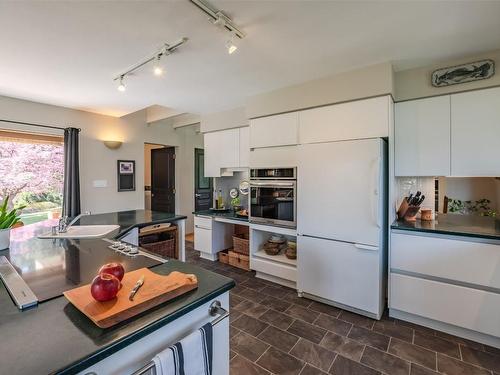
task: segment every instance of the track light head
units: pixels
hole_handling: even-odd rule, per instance
[[[118,87],[117,86],[118,91],[123,92],[127,89],[126,88],[123,82],[124,76],[121,76],[120,79]]]
[[[231,38],[226,41],[226,46],[227,50],[230,55],[234,53],[238,48],[237,44],[236,43],[236,39],[234,34],[232,34]]]
[[[158,54],[157,59],[156,57],[153,69],[153,72],[155,76],[162,76],[164,72],[164,70],[161,64],[161,54]]]

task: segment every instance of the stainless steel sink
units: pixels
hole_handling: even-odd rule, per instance
[[[58,232],[56,233],[48,232],[38,236],[38,238],[43,239],[58,239],[56,238],[65,239],[92,239],[103,238],[107,236],[113,236],[119,233],[120,226],[116,225],[81,225],[77,226],[72,226],[68,228],[66,232]]]

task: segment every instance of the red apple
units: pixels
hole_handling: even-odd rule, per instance
[[[94,299],[101,302],[110,300],[114,298],[117,294],[120,288],[120,281],[114,276],[110,274],[103,273],[96,276],[93,280],[91,286],[91,293]]]
[[[99,271],[99,274],[104,274],[102,273],[110,274],[114,276],[120,281],[123,279],[124,273],[125,273],[124,268],[120,263],[112,262],[114,263],[109,263],[102,266]]]

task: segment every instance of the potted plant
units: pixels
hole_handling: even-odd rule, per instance
[[[10,243],[10,231],[16,224],[20,223],[20,218],[17,212],[26,206],[23,206],[9,210],[7,208],[9,196],[7,196],[0,207],[0,250],[3,250],[9,247]]]

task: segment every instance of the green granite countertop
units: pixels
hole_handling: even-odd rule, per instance
[[[248,222],[248,217],[244,217],[236,215],[236,213],[232,210],[231,210],[227,212],[220,212],[209,210],[204,210],[200,211],[194,211],[193,214],[196,215],[206,216],[217,217],[225,218],[233,220],[236,220],[244,222]]]
[[[496,218],[470,215],[448,214],[438,214],[436,220],[428,222],[417,220],[416,222],[396,221],[391,225],[391,229],[415,232],[422,232],[440,234],[462,236],[474,238],[480,238],[496,240],[500,240],[500,219]]]

